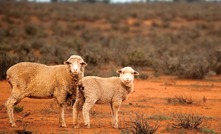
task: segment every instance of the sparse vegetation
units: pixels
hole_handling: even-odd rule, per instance
[[[188,104],[189,105],[194,103],[194,101],[192,97],[188,97],[184,95],[179,95],[181,96],[176,96],[172,98],[168,98],[167,101],[169,104]]]
[[[218,134],[213,130],[208,128],[202,127],[201,129],[200,127],[200,132],[202,132],[204,134]]]
[[[167,120],[171,120],[172,118],[168,116],[162,115],[153,115],[147,118],[149,119],[158,120],[158,121]]]
[[[32,131],[28,131],[24,129],[22,130],[15,130],[15,133],[18,134],[32,134]]]
[[[159,127],[159,126],[156,122],[155,124],[151,124],[148,122],[148,118],[143,115],[136,114],[136,117],[130,120],[132,121],[129,121],[129,127],[132,133],[135,134],[154,134],[157,130]]]
[[[148,75],[144,73],[140,73],[142,74],[139,74],[138,78],[144,80],[148,79]]]
[[[212,92],[214,88],[219,92],[219,86],[220,78],[214,77],[209,78],[206,76],[215,76],[221,74],[221,11],[221,4],[213,3],[176,3],[120,4],[108,4],[64,3],[60,4],[56,3],[49,4],[41,3],[29,3],[21,2],[13,3],[8,2],[0,2],[0,81],[6,78],[6,70],[12,65],[22,61],[32,61],[50,65],[61,64],[72,54],[77,54],[82,56],[88,64],[85,75],[93,75],[105,77],[112,76],[116,76],[116,70],[122,66],[131,66],[138,69],[140,75],[136,78],[145,80],[149,78],[151,82],[153,77],[158,77],[164,74],[176,76],[181,79],[202,79],[206,78],[205,82],[211,81],[212,84],[189,84],[181,87],[197,93],[202,92]],[[207,115],[207,112],[214,110],[210,103],[219,103],[220,99],[214,98],[208,94],[202,94],[199,100],[193,96],[185,95],[172,96],[166,100],[161,98],[157,99],[156,105],[152,105],[152,100],[148,99],[153,95],[147,93],[147,96],[135,89],[135,94],[139,92],[139,98],[135,101],[127,103],[123,103],[122,111],[118,113],[130,117],[129,113],[134,113],[141,110],[150,114],[146,117],[141,115],[130,122],[130,127],[121,130],[121,133],[136,133],[140,132],[161,133],[165,126],[166,122],[175,122],[168,129],[169,133],[188,133],[188,131],[209,134],[215,134],[220,132],[219,115],[211,115],[213,128],[208,128],[204,126],[205,117],[184,114],[175,116],[175,117],[164,115],[173,110],[168,108],[185,109],[195,111],[195,104],[201,103],[196,109],[200,108],[204,111],[203,115]],[[176,79],[174,83],[173,80],[159,86],[166,86],[164,93],[173,88],[180,86]],[[112,113],[105,113],[96,111],[91,111],[91,115],[99,119],[110,117]],[[46,107],[39,112],[39,114],[57,114],[57,108]],[[1,117],[3,121],[7,119],[4,107],[0,105],[0,111],[5,115]],[[110,129],[106,130],[106,122],[93,128],[104,127],[104,132],[108,134]],[[167,110],[163,115],[159,114],[157,108],[162,104],[167,106],[158,109],[161,110]],[[16,116],[20,116],[24,110],[22,106],[16,106],[15,111],[22,112]],[[158,125],[154,125],[158,120],[162,128],[158,130]],[[68,101],[67,105],[72,105],[74,101]],[[149,91],[151,87],[143,88]],[[9,132],[0,131],[4,134]],[[153,80],[158,82],[158,78]],[[21,132],[26,132],[24,128]],[[155,85],[154,89],[159,87]],[[74,131],[78,130],[70,128]],[[151,71],[152,75],[148,74]],[[96,133],[102,133],[102,131]]]
[[[221,19],[219,10],[221,5],[212,3],[208,4],[202,3],[195,4],[181,3],[168,4],[162,3],[140,4],[112,5],[104,4],[90,4],[76,3],[52,4],[20,3],[1,2],[0,9],[0,60],[0,79],[5,79],[5,73],[8,67],[16,63],[23,61],[33,61],[48,64],[62,64],[65,59],[72,54],[78,54],[82,56],[91,67],[89,71],[86,71],[86,75],[92,75],[112,74],[112,68],[126,65],[140,67],[140,69],[151,68],[158,74],[176,75],[180,78],[195,79],[203,79],[210,70],[220,75],[221,69],[220,50],[218,49],[221,42],[220,37],[220,30],[218,30],[221,26],[219,22]],[[109,69],[108,73],[97,72],[98,67],[102,68],[109,66],[105,71]],[[141,75],[140,79],[146,79],[146,75]],[[125,50],[120,53],[119,50]],[[26,22],[30,22],[27,26]],[[78,9],[77,12],[73,9]]]
[[[19,113],[23,111],[23,106],[14,106],[14,111],[17,113]]]
[[[199,130],[201,128],[204,121],[204,117],[192,114],[177,114],[176,116],[175,114],[176,121],[172,124],[174,128],[176,128],[181,129],[179,128],[188,129],[194,129]]]

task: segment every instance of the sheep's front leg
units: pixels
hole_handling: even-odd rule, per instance
[[[61,127],[67,127],[65,122],[64,115],[64,104],[63,104],[61,105],[60,106],[60,111],[59,122]]]
[[[96,101],[95,100],[89,101],[90,100],[85,100],[85,102],[83,106],[82,113],[83,111],[83,117],[85,126],[88,128],[90,128],[90,123],[89,112],[91,108],[92,108]]]
[[[119,100],[117,101],[113,101],[113,103],[111,105],[113,118],[112,116],[112,125],[114,128],[118,128],[118,112],[120,108],[120,106],[122,102],[123,101]]]
[[[65,105],[64,105],[65,104],[65,101],[67,96],[67,92],[66,92],[68,90],[60,88],[60,92],[59,95],[56,96],[57,102],[58,102],[60,109],[59,122],[61,127],[68,127],[66,126],[65,119],[64,119],[64,108],[65,108]],[[59,91],[58,89],[59,89],[58,87],[56,90]]]
[[[7,111],[9,119],[9,123],[11,124],[11,127],[16,127],[14,116],[13,111],[14,113],[14,107],[15,103],[19,102],[17,101],[18,100],[14,98],[16,97],[10,96],[6,102],[5,104]]]

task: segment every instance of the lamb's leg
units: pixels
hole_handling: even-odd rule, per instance
[[[110,104],[112,115],[112,126],[113,124],[114,120],[113,116],[114,117],[113,105],[112,101]]]
[[[84,99],[82,95],[77,93],[76,100],[73,106],[73,124],[75,128],[78,128],[79,127],[78,120],[79,116],[79,112],[82,108],[84,101]]]
[[[13,111],[14,113],[14,106],[18,101],[18,99],[14,98],[16,97],[10,96],[6,102],[5,104],[7,111],[9,119],[9,123],[11,124],[11,127],[16,127],[14,116]]]
[[[83,105],[83,110],[82,108],[83,115],[84,123],[87,128],[90,128],[90,123],[89,112],[91,108],[92,108],[96,101],[97,100],[85,100],[85,103]]]
[[[112,119],[112,125],[114,128],[118,128],[118,112],[120,108],[120,106],[122,102],[123,101],[118,101],[120,100],[116,101],[113,101],[112,106],[111,104],[112,108],[112,112],[113,116]]]
[[[73,106],[73,124],[74,128],[78,128],[79,127],[78,124],[78,119],[79,111],[78,106],[78,102],[75,101],[74,105]]]

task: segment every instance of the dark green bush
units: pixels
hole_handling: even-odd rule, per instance
[[[17,113],[19,113],[23,111],[23,106],[14,106],[14,111]]]
[[[213,52],[213,53],[210,58],[209,60],[211,65],[210,68],[211,66],[211,70],[212,70],[218,74],[221,74],[221,50],[219,49],[214,51]]]
[[[45,44],[43,40],[41,39],[37,39],[35,40],[31,43],[31,47],[35,50],[39,50],[42,46],[43,48],[44,43]]]
[[[176,121],[177,122],[173,123],[173,127],[180,129],[182,128],[187,129],[194,129],[199,130],[202,126],[203,122],[205,121],[204,117],[198,115],[190,114],[179,114],[177,115],[176,116]]]
[[[180,96],[176,96],[172,98],[168,98],[167,101],[169,104],[176,104],[187,105],[185,104],[190,105],[194,103],[194,101],[192,97],[189,97],[181,95]]]
[[[34,36],[37,35],[38,31],[37,27],[34,25],[27,25],[23,28],[25,29],[25,33],[30,36]]]
[[[157,130],[159,126],[158,125],[158,124],[151,125],[148,121],[148,117],[147,119],[144,115],[139,115],[137,114],[135,118],[130,121],[129,124],[132,130],[132,133],[135,134],[154,134]]]
[[[148,75],[144,73],[140,73],[138,77],[139,79],[143,79],[144,80],[148,79]]]
[[[205,77],[209,70],[209,65],[208,61],[205,60],[200,57],[192,55],[191,56],[187,56],[183,57],[180,59],[179,58],[180,64],[178,69],[177,69],[175,74],[179,77],[181,78],[194,79],[203,79]]]
[[[145,54],[142,50],[135,50],[131,52],[130,52],[126,55],[128,55],[128,61],[129,59],[128,63],[129,65],[140,66],[147,66],[148,64]]]
[[[220,36],[220,24],[218,23],[221,19],[219,10],[220,4],[206,4],[202,3],[194,4],[181,3],[167,4],[163,3],[114,5],[110,4],[84,4],[80,3],[76,4],[65,4],[7,3],[2,2],[0,6],[1,19],[0,26],[0,52],[5,55],[1,57],[2,68],[1,79],[5,78],[5,72],[8,67],[20,61],[31,61],[49,64],[62,64],[71,54],[77,54],[83,57],[90,67],[87,74],[94,75],[115,75],[111,70],[121,66],[128,66],[139,67],[141,70],[147,68],[152,67],[156,74],[160,74],[175,75],[181,78],[194,79],[201,79],[206,75],[209,70],[221,74],[221,54],[217,51],[221,43]],[[140,77],[145,80],[146,76],[141,74]],[[132,19],[133,23],[129,23]]]
[[[6,72],[9,67],[13,65],[19,61],[20,60],[16,57],[11,56],[5,53],[0,53],[0,80],[2,80],[6,78]]]

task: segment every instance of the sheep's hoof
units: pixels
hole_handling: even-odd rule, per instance
[[[14,128],[18,126],[14,123],[11,123],[11,127],[15,127]]]

